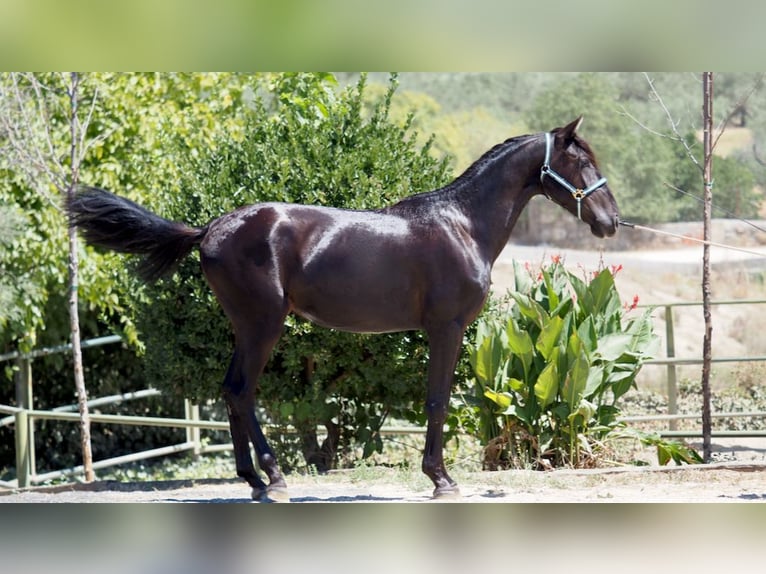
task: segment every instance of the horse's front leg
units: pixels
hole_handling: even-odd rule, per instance
[[[426,401],[427,425],[426,442],[422,466],[422,470],[435,484],[434,497],[460,496],[457,484],[447,473],[443,458],[443,429],[447,414],[449,399],[456,366],[462,342],[464,328],[455,323],[428,330],[430,355],[428,378],[428,389]]]

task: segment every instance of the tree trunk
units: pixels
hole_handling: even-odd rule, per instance
[[[340,427],[331,421],[324,423],[327,431],[327,435],[320,446],[318,439],[316,424],[302,424],[295,425],[298,431],[301,439],[301,445],[302,453],[306,462],[309,467],[313,466],[319,472],[327,472],[335,467],[338,446],[340,439]]]
[[[74,370],[74,376],[80,420],[80,427],[84,478],[86,482],[92,482],[95,478],[91,444],[90,421],[82,358],[78,306],[78,272],[79,268],[77,236],[76,228],[70,223],[68,227],[69,251],[68,267],[69,271],[69,294],[68,301]],[[70,76],[71,80],[69,89],[70,109],[70,134],[71,140],[70,147],[71,175],[69,185],[66,192],[69,200],[75,192],[79,177],[79,154],[78,143],[79,139],[78,118],[78,97],[79,75],[74,72]]]
[[[703,172],[704,198],[703,218],[704,222],[703,268],[702,285],[704,325],[703,352],[702,385],[703,404],[702,409],[703,457],[706,463],[711,461],[711,430],[710,379],[712,355],[712,320],[711,316],[710,255],[711,227],[712,195],[712,132],[713,98],[713,72],[704,72],[703,77],[703,147],[704,151]]]

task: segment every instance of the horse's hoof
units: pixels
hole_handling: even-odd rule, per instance
[[[283,486],[273,487],[275,486],[270,486],[264,489],[262,488],[253,488],[252,493],[252,498],[255,502],[268,503],[284,503],[291,502],[287,488]]]
[[[459,489],[457,485],[451,485],[444,487],[438,487],[434,490],[433,494],[433,498],[439,500],[455,500],[461,498],[461,494]]]

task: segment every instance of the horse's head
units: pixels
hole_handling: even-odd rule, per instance
[[[590,226],[593,234],[599,237],[612,236],[617,230],[619,219],[618,207],[604,177],[600,174],[597,163],[589,145],[575,133],[582,121],[582,117],[565,126],[545,134],[545,157],[540,176],[542,191],[546,196],[572,213]]]

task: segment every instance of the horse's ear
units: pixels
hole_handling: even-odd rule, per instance
[[[571,142],[575,138],[576,132],[579,128],[583,120],[583,116],[582,115],[570,123],[560,129],[559,134],[562,139],[566,142]]]

